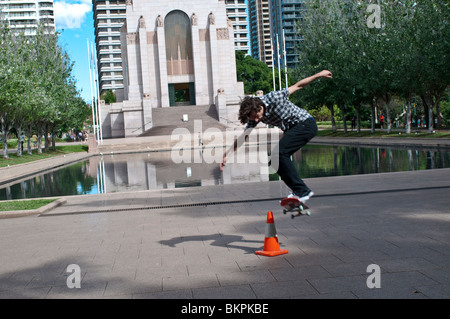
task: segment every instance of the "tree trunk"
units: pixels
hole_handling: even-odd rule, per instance
[[[442,93],[437,90],[436,90],[433,95],[434,95],[434,98],[436,110],[436,118],[437,122],[436,127],[439,128],[437,129],[442,128],[442,122],[443,116],[441,112],[440,103],[440,101]]]
[[[9,158],[7,144],[8,134],[9,128],[6,121],[3,116],[1,119],[2,141],[3,147],[3,158],[7,159]]]
[[[41,146],[42,140],[42,128],[39,126],[37,129],[37,152],[38,154],[42,154],[42,144]]]
[[[31,140],[31,133],[32,127],[31,129],[31,125],[32,124],[28,125],[26,130],[27,136],[27,153],[30,155],[32,155]]]
[[[361,118],[360,113],[360,109],[361,105],[359,104],[355,106],[355,108],[357,116],[357,120],[356,127],[357,133],[360,133],[361,131],[361,127],[360,122]]]
[[[427,113],[427,124],[428,132],[430,135],[433,131],[433,124],[434,120],[433,115],[433,100],[432,96],[427,93],[426,93],[422,96],[421,96],[423,103],[426,104],[428,112]]]
[[[48,125],[47,123],[44,127],[44,139],[45,151],[48,152],[49,152],[49,139],[48,141],[49,129]]]
[[[406,114],[405,118],[406,118],[405,128],[405,132],[406,134],[410,134],[411,132],[411,103],[410,98],[408,98],[407,103],[406,110]]]
[[[386,94],[385,97],[385,102],[386,116],[385,116],[387,128],[387,134],[390,134],[391,128],[390,117],[389,112],[390,114],[390,98],[389,94]]]
[[[344,133],[347,133],[346,115],[345,110],[345,105],[344,103],[340,103],[340,107],[342,115],[343,125],[343,127]]]
[[[334,107],[332,104],[330,108],[330,105],[327,105],[328,109],[330,110],[331,116],[332,128],[332,132],[335,133],[337,131],[335,118],[334,111]]]
[[[56,139],[55,128],[53,127],[51,128],[52,138],[52,150],[55,151],[56,151]]]
[[[375,115],[376,99],[375,97],[372,101],[371,114],[371,132],[372,134],[375,133]]]
[[[21,125],[16,128],[17,134],[17,138],[18,142],[17,147],[17,157],[22,157],[22,147],[23,149],[24,136],[22,139],[22,135],[23,133]]]

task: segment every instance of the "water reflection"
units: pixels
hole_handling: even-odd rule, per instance
[[[306,178],[364,174],[391,172],[444,168],[450,167],[450,152],[445,152],[441,150],[431,150],[380,148],[338,146],[329,146],[310,145],[302,151],[294,154],[294,161],[301,176]]]
[[[259,150],[255,147],[246,151],[244,163],[228,163],[223,173],[216,163],[209,164],[204,161],[201,153],[193,153],[190,163],[173,164],[170,152],[161,152],[100,156],[92,157],[88,160],[22,181],[2,186],[0,190],[0,200],[57,196],[91,194],[198,186],[211,186],[225,184],[278,180],[278,175],[262,161],[254,154]],[[423,150],[361,147],[314,145],[310,144],[292,156],[297,169],[303,178],[377,173],[440,168],[450,167],[450,153],[439,150]]]

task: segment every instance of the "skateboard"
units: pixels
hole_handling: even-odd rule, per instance
[[[287,214],[285,213],[290,212],[296,211],[297,212],[290,215],[292,219],[298,216],[305,215],[310,216],[311,214],[309,210],[309,207],[304,203],[295,198],[286,197],[280,201],[280,206],[284,207],[283,212],[283,214]]]

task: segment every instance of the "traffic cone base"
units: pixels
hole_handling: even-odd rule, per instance
[[[260,255],[272,257],[288,253],[288,250],[280,249],[277,234],[276,236],[276,231],[272,212],[268,212],[267,220],[266,233],[264,244],[264,247],[262,251],[256,251],[255,254]]]
[[[280,249],[277,237],[273,237],[269,238],[265,239],[264,247],[262,251],[256,251],[255,254],[260,255],[271,257],[289,253],[288,252],[288,250],[282,249]]]

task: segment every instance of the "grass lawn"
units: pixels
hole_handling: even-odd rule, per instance
[[[0,202],[0,211],[9,211],[26,210],[30,210],[37,209],[50,203],[58,199],[37,199],[35,200],[26,200],[12,201],[8,201]]]
[[[66,145],[62,146],[56,146],[56,151],[43,152],[42,154],[38,154],[35,148],[32,155],[28,155],[25,148],[22,157],[17,157],[15,153],[10,154],[8,159],[1,157],[0,160],[0,167],[5,167],[29,162],[53,157],[71,153],[78,152],[88,152],[88,145]]]

